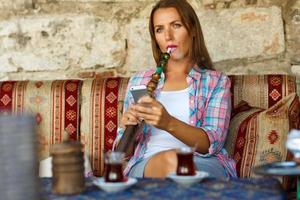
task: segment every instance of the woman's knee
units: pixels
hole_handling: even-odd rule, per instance
[[[174,172],[176,171],[177,163],[177,159],[176,152],[173,150],[167,150],[169,151],[164,151],[157,154],[152,157],[148,162],[145,167],[145,171],[144,175],[148,177],[164,177],[168,175],[169,173]]]
[[[167,166],[165,167],[171,170],[176,170],[177,164],[177,158],[176,151],[172,150],[168,150],[170,151],[166,151],[162,152],[162,165]]]

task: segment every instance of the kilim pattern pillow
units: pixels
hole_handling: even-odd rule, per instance
[[[276,75],[235,75],[229,76],[231,83],[232,100],[233,108],[237,107],[238,104],[242,101],[246,101],[250,106],[260,108],[268,109],[284,97],[292,93],[296,93],[296,77],[287,75],[279,75],[281,74]]]
[[[237,163],[237,172],[239,177],[256,177],[252,170],[254,166],[260,165],[276,161],[283,161],[290,160],[291,156],[287,151],[285,144],[288,133],[290,129],[299,127],[299,101],[296,94],[292,93],[282,99],[270,108],[268,109],[254,108],[245,103],[237,107],[233,113],[228,134],[226,141],[225,146],[229,154]]]
[[[38,137],[38,150],[39,160],[49,157],[50,148],[52,144],[59,143],[67,136],[74,141],[79,140],[79,102],[81,85],[81,81],[77,80],[57,80],[53,81],[8,81],[0,82],[0,113],[24,114],[22,113],[34,115],[36,122],[36,128]]]
[[[103,153],[111,149],[117,133],[117,128],[121,117],[125,94],[127,88],[128,78],[97,78],[83,81],[82,92],[81,121],[81,142],[83,143],[85,152],[89,157],[93,171],[95,176],[101,176],[103,172],[104,162]]]

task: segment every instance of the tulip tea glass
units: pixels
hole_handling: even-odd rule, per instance
[[[176,174],[182,176],[192,176],[196,174],[195,167],[193,160],[193,157],[194,149],[189,147],[183,147],[176,150],[178,162],[177,167]]]
[[[124,181],[123,168],[124,157],[124,153],[120,152],[112,151],[111,152],[107,152],[105,155],[105,182],[122,182]]]

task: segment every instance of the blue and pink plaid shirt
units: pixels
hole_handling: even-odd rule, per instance
[[[236,177],[235,161],[229,158],[228,154],[224,148],[224,145],[229,125],[231,109],[231,104],[230,81],[228,77],[220,72],[204,69],[194,66],[190,71],[187,77],[187,81],[189,89],[189,97],[190,119],[189,124],[192,126],[198,127],[204,130],[207,134],[210,141],[210,146],[207,154],[197,154],[204,157],[216,156],[225,169],[228,174],[233,177]],[[144,124],[139,129],[137,136],[137,145],[134,154],[129,161],[124,171],[127,176],[129,172],[134,165],[142,160],[149,140],[151,135],[150,130],[150,125]],[[147,85],[151,78],[151,76],[155,71],[155,67],[135,74],[130,80],[127,89],[135,85]],[[130,105],[134,103],[133,97],[130,92],[127,92],[124,102],[124,111],[126,111]],[[155,97],[159,95],[164,83],[165,77],[163,72],[157,88],[154,92]],[[119,141],[124,131],[122,128],[118,128],[118,132],[115,144]]]

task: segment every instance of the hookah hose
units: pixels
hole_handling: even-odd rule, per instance
[[[170,53],[175,49],[171,48],[168,48],[167,52],[161,54],[160,60],[160,64],[157,67],[155,72],[152,76],[150,81],[147,85],[147,92],[150,97],[154,98],[154,91],[156,88],[161,77],[161,73],[162,73],[170,57]],[[130,152],[130,150],[133,145],[136,138],[137,128],[138,130],[138,125],[127,125],[125,130],[115,150],[115,151],[124,152],[127,156]]]

